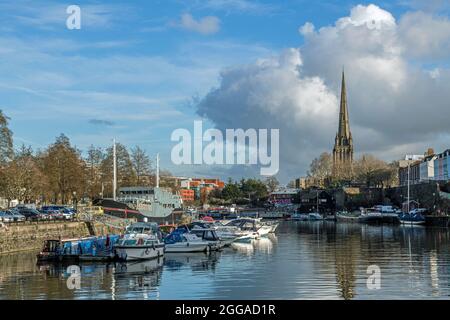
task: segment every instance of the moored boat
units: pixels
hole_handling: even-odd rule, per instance
[[[144,260],[158,258],[163,256],[165,246],[161,239],[161,235],[157,224],[153,223],[145,223],[140,222],[132,225],[127,228],[127,232],[122,239],[121,238],[116,246],[116,254],[119,259],[125,261],[140,260]]]
[[[309,213],[308,216],[308,220],[311,221],[322,221],[324,219],[322,215],[316,212],[312,212],[314,213]]]
[[[420,212],[416,210],[412,210],[411,212],[401,214],[399,218],[402,225],[424,225],[426,221],[425,218]]]

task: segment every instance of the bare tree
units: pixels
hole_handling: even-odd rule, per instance
[[[318,179],[325,179],[331,176],[332,174],[332,165],[333,167],[332,157],[330,153],[324,152],[318,157],[320,158],[315,158],[310,165],[310,169],[308,173],[308,176]]]
[[[138,187],[139,186],[143,184],[144,182],[142,178],[146,176],[150,176],[152,171],[151,168],[151,161],[149,157],[145,151],[138,146],[135,146],[135,147],[131,149],[131,158],[134,170],[136,174],[136,179]]]
[[[13,146],[12,131],[8,128],[8,124],[9,118],[3,114],[2,110],[0,110],[0,165],[4,165],[13,158],[14,154]]]

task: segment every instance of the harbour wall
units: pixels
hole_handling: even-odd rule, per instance
[[[33,250],[37,250],[41,248],[44,240],[50,239],[69,238],[76,238],[95,235],[103,235],[116,233],[120,231],[97,222],[65,221],[49,221],[47,222],[27,222],[10,224],[6,226],[0,227],[0,254],[22,251]]]

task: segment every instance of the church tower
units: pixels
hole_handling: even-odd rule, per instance
[[[335,143],[333,151],[333,176],[342,178],[351,177],[353,157],[353,142],[349,122],[346,88],[344,70],[342,76],[342,80],[341,95],[339,119],[338,131],[335,138]]]

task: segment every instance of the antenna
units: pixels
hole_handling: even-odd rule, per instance
[[[159,172],[159,153],[157,153],[156,158],[156,188],[159,188],[160,179]]]
[[[116,149],[116,141],[117,140],[113,139],[113,200],[116,201],[116,197],[117,181],[117,168]]]

